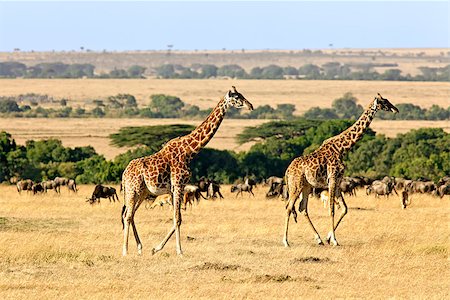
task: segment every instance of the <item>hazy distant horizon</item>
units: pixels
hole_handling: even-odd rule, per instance
[[[342,2],[338,1],[301,2],[241,1],[160,2],[152,1],[124,2],[115,1],[47,2],[5,2],[0,0],[0,52],[10,52],[17,48],[23,51],[77,51],[89,49],[98,52],[105,50],[121,52],[134,51],[160,51],[169,49],[183,51],[260,50],[346,49],[450,48],[450,30],[449,1],[401,1],[397,2],[363,1]]]

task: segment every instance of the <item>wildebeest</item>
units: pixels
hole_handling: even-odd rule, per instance
[[[31,179],[24,179],[26,180],[21,180],[18,182],[17,182],[16,186],[19,193],[19,194],[24,190],[28,191],[32,191],[32,187],[34,183]]]
[[[441,185],[437,188],[436,193],[440,198],[443,198],[445,194],[446,195],[450,195],[450,183],[446,183]]]
[[[77,187],[75,180],[71,179],[69,179],[69,182],[68,180],[67,185],[69,192],[72,191],[76,193],[77,193],[78,190]]]
[[[220,191],[220,187],[219,183],[218,183],[214,181],[210,181],[207,191],[207,198],[217,198],[216,194],[218,194],[221,200],[222,199],[224,198]]]
[[[111,201],[111,200],[115,202],[117,200],[119,200],[117,193],[115,188],[111,187],[104,186],[100,184],[99,184],[97,185],[96,185],[93,193],[91,197],[86,200],[86,202],[88,202],[91,204],[95,203],[97,200],[100,204],[100,198],[107,198]]]
[[[394,190],[398,196],[398,194],[396,191],[393,183],[387,183],[383,181],[377,180],[375,180],[372,184],[366,188],[366,194],[368,195],[374,192],[376,197],[378,197],[381,195],[388,197]]]
[[[405,188],[409,193],[429,193],[433,192],[436,188],[436,186],[433,181],[422,181],[416,180],[418,181],[413,181],[409,182]]]
[[[231,191],[232,193],[237,191],[236,198],[240,193],[243,197],[243,193],[244,191],[249,193],[250,196],[250,194],[254,196],[255,196],[252,190],[254,186],[247,184],[244,183],[244,184],[240,183],[242,184],[237,184],[232,186],[231,189]]]
[[[352,178],[350,177],[344,177],[341,182],[340,185],[340,190],[345,194],[347,194],[351,196],[356,196],[356,191],[355,191],[358,186],[358,182]]]
[[[46,193],[48,189],[54,189],[57,194],[61,193],[60,192],[60,185],[52,180],[48,180],[41,183],[43,187],[45,193]]]
[[[32,189],[33,195],[37,194],[38,193],[42,193],[44,192],[44,188],[41,183],[35,183],[34,185],[33,183]]]
[[[273,182],[270,186],[269,190],[266,194],[266,198],[270,199],[278,196],[283,196],[286,200],[287,188],[284,182],[279,183]]]

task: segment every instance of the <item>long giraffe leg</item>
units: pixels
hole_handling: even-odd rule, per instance
[[[289,191],[289,195],[288,202],[286,206],[285,230],[283,239],[283,243],[285,247],[289,247],[288,238],[288,230],[290,217],[291,213],[293,213],[295,222],[297,222],[297,214],[295,210],[295,204],[299,196],[301,189],[298,190],[294,187],[292,187],[292,192],[290,189]]]
[[[288,203],[286,207],[286,213],[285,226],[285,230],[283,239],[283,243],[285,247],[289,247],[288,238],[288,231],[290,215],[291,215],[292,211],[294,211],[294,218],[296,222],[296,215],[295,208],[294,206],[297,199],[297,197],[295,198],[290,198]]]
[[[340,201],[343,207],[342,206],[342,211],[340,216],[334,227],[335,232],[337,228],[341,221],[347,213],[348,209],[347,205],[346,204],[343,196],[341,192],[339,199],[340,197]]]
[[[176,250],[178,255],[182,255],[180,236],[181,214],[180,208],[181,210],[181,203],[180,199],[181,193],[181,189],[177,188],[174,188],[173,199],[173,220],[174,222],[172,227],[166,236],[160,244],[152,249],[152,254],[156,253],[163,249],[165,245],[174,233],[176,234]]]
[[[123,233],[124,231],[123,250],[123,256],[126,256],[128,251],[128,243],[129,229],[131,221],[132,215],[132,207],[128,206],[126,206],[124,210],[123,218],[124,224]]]
[[[337,186],[336,178],[334,176],[330,178],[329,183],[329,205],[330,209],[329,209],[331,224],[330,231],[328,234],[327,238],[327,242],[333,244],[334,246],[338,246],[338,243],[335,236],[335,227],[334,223],[335,207],[335,198],[337,190],[336,186]]]
[[[323,243],[309,216],[308,211],[308,199],[309,195],[311,192],[311,188],[304,186],[303,190],[301,195],[302,199],[299,204],[299,212],[303,214],[303,215],[307,220],[309,224],[313,230],[315,234],[314,236],[316,241],[318,245],[323,245]]]
[[[136,242],[137,246],[138,255],[141,255],[142,253],[142,244],[139,238],[138,234],[134,220],[134,217],[135,213],[143,201],[141,198],[137,204],[136,204],[132,214],[131,223],[131,224]]]

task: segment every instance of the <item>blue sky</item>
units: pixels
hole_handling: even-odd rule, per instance
[[[82,47],[94,50],[161,50],[172,44],[174,49],[184,50],[249,49],[305,49],[329,48],[331,43],[336,48],[397,48],[420,47],[450,47],[449,40],[450,22],[449,1],[345,1],[195,1],[138,1],[134,2],[106,1],[80,1],[76,2],[62,1],[41,2],[7,1],[0,0],[0,51],[11,51],[15,48],[40,51],[49,50],[78,50]]]

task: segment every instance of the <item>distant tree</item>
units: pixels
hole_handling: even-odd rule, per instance
[[[125,127],[120,129],[118,133],[112,134],[110,136],[113,145],[121,147],[125,146],[130,147],[144,145],[155,151],[159,150],[163,144],[170,140],[170,139],[190,133],[195,127],[188,125],[177,124],[173,125],[161,125],[153,126],[131,127]]]
[[[92,110],[92,115],[95,117],[104,117],[105,115],[105,114],[104,110],[100,107],[97,107]]]
[[[288,66],[283,68],[283,73],[284,75],[295,76],[299,75],[299,71],[295,68],[291,66]]]
[[[264,79],[282,79],[283,77],[283,68],[280,67],[276,65],[268,65],[270,66],[263,67],[262,70],[261,77]]]
[[[175,74],[175,69],[173,65],[171,64],[166,64],[156,68],[156,70],[157,76],[163,78],[174,78]]]
[[[332,107],[338,116],[343,119],[357,119],[361,115],[364,110],[364,109],[361,105],[357,104],[357,98],[352,95],[352,93],[348,92],[347,92],[340,98],[334,100],[332,104]]]
[[[17,103],[13,100],[3,100],[1,101],[0,102],[0,113],[7,113],[16,112],[20,112],[20,109]]]
[[[313,107],[309,109],[303,114],[303,118],[312,119],[328,120],[331,119],[338,119],[339,117],[334,109],[330,108],[325,108]]]
[[[294,111],[296,110],[295,105],[291,104],[277,104],[276,112],[279,118],[284,119],[292,118],[293,116]]]
[[[301,67],[300,66],[298,73],[303,76],[307,79],[319,79],[321,76],[321,71],[319,67],[315,65],[311,64],[307,64]]]
[[[217,70],[217,75],[220,76],[224,76],[234,78],[245,78],[247,75],[244,69],[238,65],[234,64],[230,65],[225,65],[221,67]]]
[[[249,77],[253,79],[261,79],[262,77],[262,70],[263,72],[262,68],[258,67],[253,67],[255,68],[252,68],[250,72]]]
[[[401,70],[397,69],[388,69],[382,74],[380,76],[382,80],[400,80],[402,79],[401,74]]]
[[[209,78],[216,77],[217,75],[218,67],[214,66],[216,65],[206,64],[208,65],[202,65],[201,68],[200,77],[203,78]]]
[[[0,77],[18,77],[23,76],[26,74],[26,70],[27,68],[25,64],[17,62],[0,62]]]
[[[109,77],[112,78],[129,78],[128,72],[123,69],[117,69],[115,68],[109,72]]]
[[[128,72],[128,76],[132,78],[144,78],[144,75],[143,75],[146,69],[147,68],[138,65],[134,65],[130,67],[129,67],[127,71]]]
[[[150,95],[151,101],[149,107],[154,113],[159,113],[161,117],[166,118],[171,118],[178,117],[182,108],[184,107],[184,102],[180,98],[173,96],[166,95],[160,94]]]

